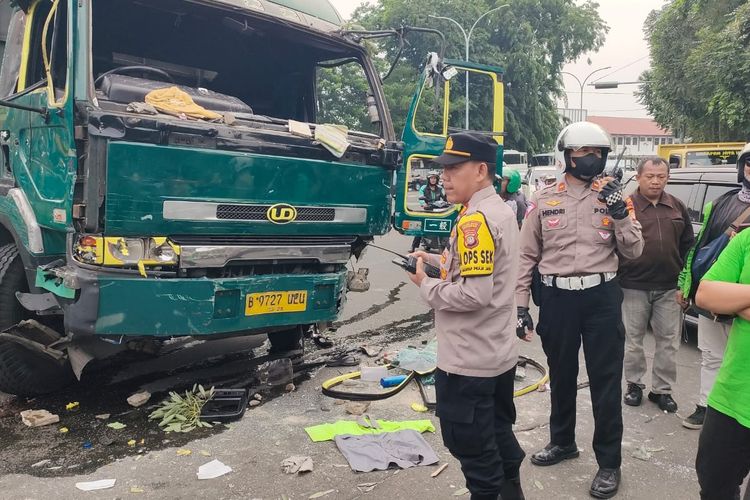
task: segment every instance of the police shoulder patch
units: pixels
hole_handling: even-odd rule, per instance
[[[494,270],[494,262],[495,242],[484,215],[480,211],[462,216],[457,226],[458,231],[457,238],[457,247],[459,259],[460,276],[483,276],[492,274]]]

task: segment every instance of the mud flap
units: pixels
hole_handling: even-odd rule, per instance
[[[101,359],[109,357],[128,349],[127,344],[112,344],[97,338],[91,337],[83,337],[85,338],[75,340],[67,345],[67,354],[76,378],[80,381],[82,371],[89,362],[95,359]]]

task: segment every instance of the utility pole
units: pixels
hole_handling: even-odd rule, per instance
[[[606,70],[611,68],[611,66],[608,66],[597,69],[593,71],[587,75],[583,82],[575,75],[571,73],[563,71],[560,73],[571,76],[576,80],[580,87],[580,94],[579,121],[583,121],[583,106],[584,88],[587,82],[591,76],[598,72]]]

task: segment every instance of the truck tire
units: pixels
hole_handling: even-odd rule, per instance
[[[55,391],[69,384],[74,378],[69,362],[63,364],[14,342],[0,339],[0,391],[20,396],[35,396]],[[22,262],[15,244],[0,246],[0,332],[32,316],[20,304],[15,296],[15,291],[27,291],[28,287]]]

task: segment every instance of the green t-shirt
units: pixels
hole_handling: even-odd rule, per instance
[[[746,427],[750,428],[750,322],[740,317],[736,317],[731,328],[725,353],[715,384],[708,398],[708,404],[722,413],[733,418]],[[741,232],[731,240],[712,267],[704,276],[703,280],[745,284],[750,284],[750,229]]]

